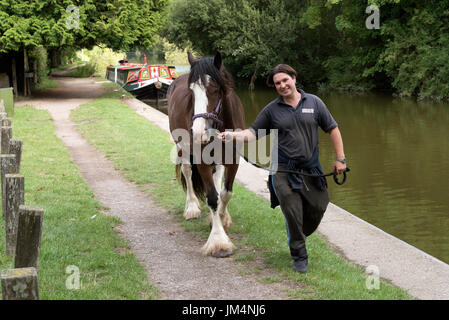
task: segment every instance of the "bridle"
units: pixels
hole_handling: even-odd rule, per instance
[[[218,118],[218,115],[220,111],[221,105],[222,107],[222,99],[219,99],[219,100],[215,109],[214,110],[214,111],[207,113],[201,113],[197,114],[192,117],[192,121],[200,117],[208,119],[210,119],[215,122],[221,127],[223,126],[223,121]]]

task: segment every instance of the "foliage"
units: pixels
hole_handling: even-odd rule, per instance
[[[334,29],[334,25],[326,24],[321,27],[325,32],[311,31],[305,34],[305,27],[298,18],[304,10],[306,1],[292,1],[286,0],[278,2],[259,0],[228,1],[224,0],[174,0],[169,9],[169,19],[163,34],[172,42],[181,47],[190,45],[203,55],[213,54],[218,50],[224,55],[227,66],[240,77],[248,78],[253,77],[266,76],[274,65],[281,63],[288,63],[297,68],[300,75],[300,81],[307,83],[321,80],[323,58],[326,54],[326,50],[319,50],[319,48],[327,48],[332,41],[331,34],[326,28]]]
[[[48,67],[47,69],[48,61],[48,55],[47,50],[43,47],[42,46],[38,46],[29,51],[28,54],[30,60],[33,60],[37,62],[37,68],[36,72],[38,79],[38,83],[43,82],[47,79],[48,75]]]
[[[57,48],[72,47],[76,48],[91,47],[99,43],[114,49],[128,49],[136,45],[147,47],[153,45],[154,37],[164,20],[164,9],[168,0],[141,0],[137,1],[117,0],[113,1],[87,0],[74,1],[70,0],[44,0],[40,1],[28,0],[0,0],[0,52],[19,51],[24,47],[28,48],[40,46],[47,48]],[[79,13],[68,10],[71,5],[77,6]],[[79,24],[77,24],[77,14],[79,18]]]
[[[84,59],[87,63],[84,69],[86,69],[85,76],[97,75],[105,75],[106,70],[107,66],[113,65],[117,65],[119,60],[123,59],[125,53],[121,51],[115,51],[111,49],[95,46],[90,50],[84,50],[83,55],[79,50],[77,53],[78,58],[84,57]]]
[[[352,88],[392,88],[397,90],[400,95],[409,96],[416,96],[420,98],[431,97],[439,99],[449,98],[449,84],[447,80],[449,73],[449,41],[448,30],[449,3],[445,1],[429,1],[371,0],[366,2],[354,0],[343,1],[339,0],[334,0],[331,5],[337,5],[339,13],[335,20],[339,39],[335,52],[325,62],[326,70],[330,84],[335,87]],[[380,13],[380,30],[370,29],[365,28],[365,19],[369,16],[364,11],[369,4],[377,5]],[[312,6],[329,7],[329,2],[313,2]],[[307,10],[313,12],[317,10]]]
[[[214,54],[218,49],[224,54],[226,63],[237,76],[246,79],[265,76],[277,63],[289,63],[299,72],[299,83],[307,86],[326,83],[331,87],[350,89],[396,89],[400,95],[449,99],[449,34],[448,30],[449,2],[445,1],[358,0],[301,0],[297,1],[287,0],[276,1],[256,0],[173,0],[169,6],[168,23],[162,31],[168,40],[183,48],[191,46],[203,55]],[[380,29],[368,29],[365,24],[370,15],[367,11],[368,5],[375,5],[379,7]]]
[[[449,98],[449,19],[449,3],[445,1],[433,1],[427,2],[413,1],[415,6],[401,6],[402,16],[409,17],[406,19],[398,17],[385,23],[381,33],[390,40],[380,57],[381,59],[379,64],[393,79],[392,85],[404,96],[417,96],[421,98],[433,97],[438,98]]]

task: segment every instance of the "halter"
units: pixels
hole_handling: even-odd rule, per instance
[[[220,99],[214,111],[209,113],[201,113],[197,114],[192,117],[192,121],[199,117],[210,119],[217,123],[221,126],[223,126],[223,121],[218,118],[219,111],[222,104],[222,100]]]

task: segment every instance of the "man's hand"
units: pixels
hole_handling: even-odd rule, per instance
[[[346,163],[343,163],[339,161],[335,161],[334,166],[334,170],[336,170],[337,174],[340,174],[344,172],[345,170],[346,172]]]
[[[229,142],[233,140],[233,137],[232,132],[226,131],[222,132],[220,132],[217,136],[219,140],[226,142]]]

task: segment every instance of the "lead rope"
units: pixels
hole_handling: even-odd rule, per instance
[[[291,173],[309,177],[316,177],[314,178],[322,177],[333,176],[334,182],[338,185],[343,185],[346,181],[347,175],[345,174],[351,170],[348,166],[346,169],[347,170],[343,172],[343,179],[339,182],[338,177],[336,170],[332,172],[324,174],[313,174],[305,173],[301,171],[287,170],[272,170],[268,168],[266,168],[248,159],[245,155],[241,154],[238,150],[236,150],[237,154],[250,164],[256,167],[270,172],[271,173]]]

